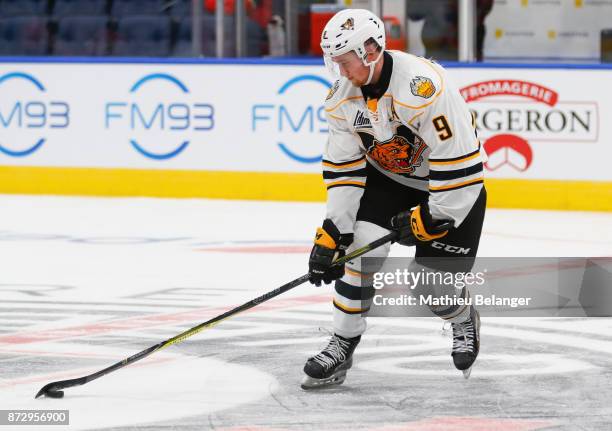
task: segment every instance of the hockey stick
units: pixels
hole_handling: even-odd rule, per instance
[[[180,342],[200,332],[217,324],[223,320],[254,307],[304,283],[309,280],[309,275],[306,274],[276,289],[262,295],[177,335],[167,340],[163,341],[110,366],[92,374],[78,378],[53,382],[46,385],[36,394],[35,399],[44,395],[53,398],[61,398],[65,395],[62,389],[76,386],[80,386],[133,363],[146,357],[161,349]],[[349,254],[336,260],[333,265],[339,265],[356,258],[396,238],[397,232],[392,232],[360,248],[355,250]]]

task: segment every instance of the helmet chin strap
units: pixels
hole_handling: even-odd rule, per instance
[[[382,57],[383,51],[382,49],[378,56],[373,62],[367,63],[364,65],[369,66],[369,73],[368,78],[364,85],[368,85],[370,84],[373,77],[374,72],[376,64],[377,64]]]
[[[369,68],[369,75],[367,80],[364,85],[369,85],[372,79],[374,72],[376,63],[370,63]]]

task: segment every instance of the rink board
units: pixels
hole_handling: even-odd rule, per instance
[[[326,199],[320,172],[321,153],[328,135],[322,104],[331,82],[323,67],[316,61],[289,62],[257,61],[94,59],[4,59],[0,61],[0,192],[124,196],[202,197],[221,198],[317,201]],[[489,156],[485,172],[491,207],[612,210],[612,176],[608,162],[612,157],[612,127],[606,120],[612,113],[612,102],[606,93],[606,84],[612,77],[612,69],[603,67],[476,65],[449,64],[449,73],[475,113],[479,136]]]
[[[0,189],[3,193],[76,195],[81,196],[132,196],[263,200],[286,201],[325,201],[325,190],[319,174],[307,174],[243,172],[183,171],[116,169],[15,167],[1,167],[0,172]],[[488,193],[488,206],[495,208],[518,208],[605,211],[612,211],[612,184],[605,182],[544,180],[522,180],[486,179]]]

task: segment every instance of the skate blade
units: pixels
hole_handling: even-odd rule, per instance
[[[301,388],[304,390],[311,390],[322,389],[334,386],[341,385],[344,381],[346,377],[346,370],[342,370],[331,376],[327,378],[323,379],[316,379],[305,375],[301,383]]]
[[[467,379],[470,377],[472,369],[472,367],[469,368],[465,370],[462,370],[464,378]]]

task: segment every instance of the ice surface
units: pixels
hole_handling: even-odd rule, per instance
[[[611,429],[612,363],[612,319],[604,318],[487,318],[483,318],[481,354],[468,381],[453,367],[449,353],[451,340],[438,319],[372,318],[344,385],[328,391],[304,392],[299,387],[304,360],[324,346],[327,335],[318,329],[331,327],[330,287],[304,285],[139,362],[81,387],[67,389],[65,399],[34,399],[35,392],[48,382],[92,373],[304,274],[313,231],[325,215],[323,204],[153,199],[124,199],[0,196],[0,409],[70,409],[71,425],[63,429],[114,429],[333,430],[337,429],[449,431],[598,430]],[[612,214],[603,213],[503,210],[488,210],[480,251],[481,256],[612,256]],[[411,249],[393,246],[392,256],[410,256]]]

